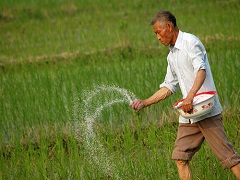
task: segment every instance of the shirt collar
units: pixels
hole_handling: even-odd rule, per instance
[[[170,50],[173,50],[175,48],[180,49],[182,45],[183,36],[183,32],[179,30],[179,33],[176,41],[174,46],[170,45]]]

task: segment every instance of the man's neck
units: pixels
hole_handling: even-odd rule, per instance
[[[171,45],[174,46],[176,42],[179,32],[179,30],[176,26],[176,28],[174,28],[173,32],[173,36]]]

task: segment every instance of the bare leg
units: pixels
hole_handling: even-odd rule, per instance
[[[176,164],[178,169],[179,176],[181,180],[192,180],[192,175],[191,170],[189,165],[189,161],[183,160],[176,160]]]
[[[240,180],[240,163],[236,165],[231,168],[231,170],[238,180]]]

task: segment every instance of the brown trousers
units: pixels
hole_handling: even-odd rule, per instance
[[[188,123],[189,124],[184,124],[180,123],[178,130],[177,138],[175,142],[174,150],[172,155],[172,159],[177,160],[190,160],[193,156],[200,148],[205,139],[208,144],[213,152],[221,163],[224,169],[233,167],[240,162],[240,155],[234,150],[232,145],[227,139],[226,134],[223,127],[222,118],[221,114],[214,116],[192,124]]]

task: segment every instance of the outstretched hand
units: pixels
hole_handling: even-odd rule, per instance
[[[130,103],[130,105],[134,110],[139,111],[145,107],[144,101],[142,100],[136,99]]]

